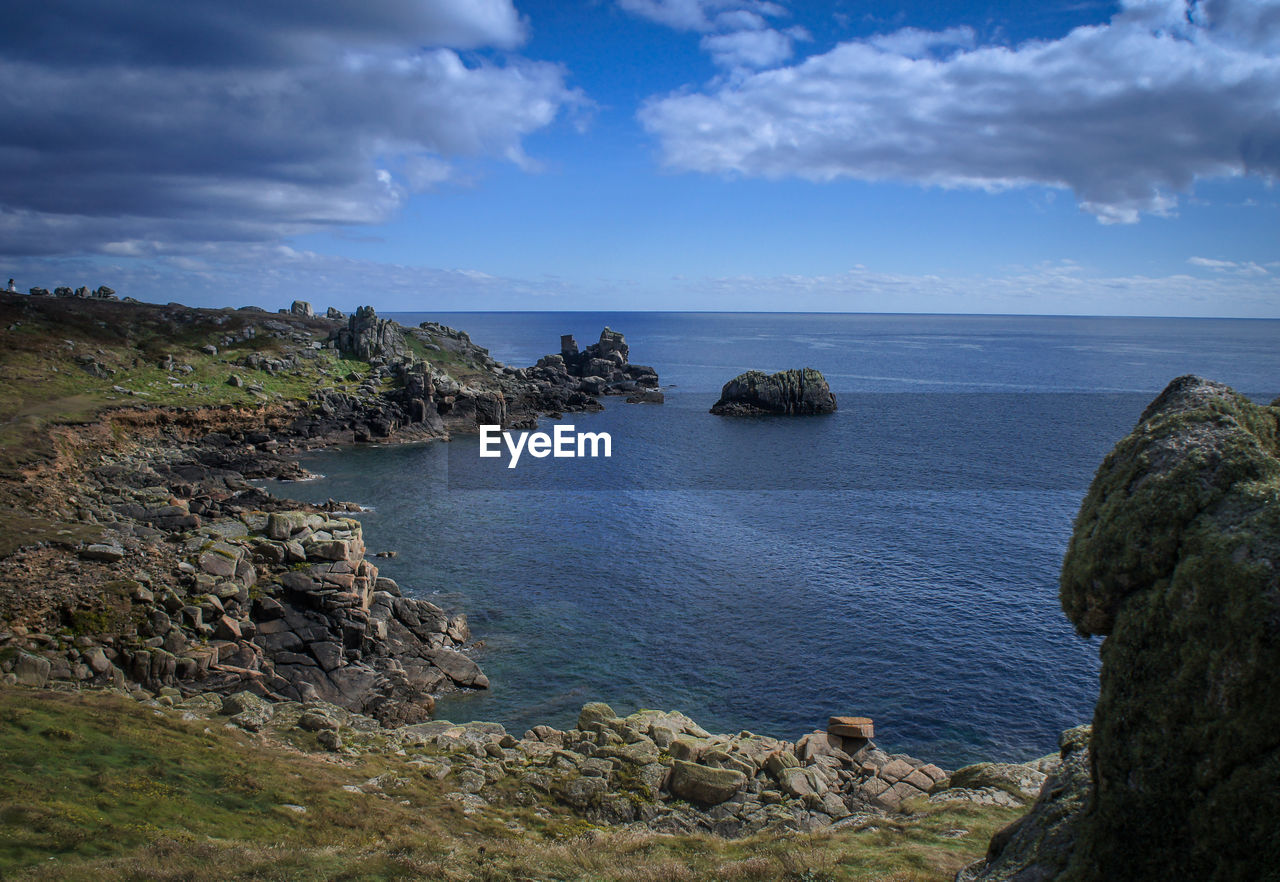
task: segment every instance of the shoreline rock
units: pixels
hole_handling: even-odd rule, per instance
[[[572,390],[591,396],[606,395],[627,395],[653,403],[661,403],[658,375],[652,367],[629,363],[630,350],[623,334],[606,327],[602,331],[598,342],[581,351],[572,335],[562,335],[560,353],[544,356],[532,367],[524,370],[523,375],[556,388]]]
[[[837,409],[836,400],[821,372],[810,368],[785,370],[768,376],[760,371],[748,371],[727,382],[722,390],[720,399],[709,409],[712,414],[733,416],[756,415],[816,415],[832,413]]]
[[[1063,735],[1061,769],[1047,780],[1031,813],[993,837],[986,859],[960,872],[960,882],[1036,879],[1087,882],[1095,880],[1197,878],[1249,881],[1269,876],[1280,859],[1280,749],[1275,746],[1280,704],[1273,682],[1280,654],[1280,401],[1260,406],[1222,384],[1187,375],[1173,380],[1143,413],[1134,429],[1105,457],[1083,501],[1062,567],[1061,606],[1081,635],[1103,635],[1100,693],[1092,724]]]
[[[1103,877],[1253,879],[1280,860],[1280,769],[1280,694],[1273,685],[1280,663],[1280,407],[1258,405],[1223,384],[1185,375],[1172,381],[1141,416],[1135,429],[1105,458],[1083,502],[1063,564],[1061,586],[1062,607],[1081,634],[1105,635],[1091,749],[1093,796],[1080,824],[1079,842],[1066,878],[1081,880]]]

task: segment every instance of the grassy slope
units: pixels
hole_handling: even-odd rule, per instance
[[[232,372],[261,385],[268,401],[303,401],[318,386],[353,386],[341,378],[351,371],[367,372],[368,364],[337,358],[335,352],[325,349],[295,372],[274,377],[230,364],[252,351],[278,355],[292,345],[264,335],[234,345],[211,357],[200,351],[201,346],[219,341],[252,321],[281,317],[216,310],[181,310],[182,321],[172,320],[173,311],[157,306],[73,300],[5,300],[0,306],[0,396],[0,467],[11,469],[49,451],[42,430],[52,424],[92,421],[105,407],[131,405],[199,406],[227,404],[254,405],[260,400],[245,389],[226,385]],[[77,362],[77,356],[89,356],[116,373],[101,379],[88,373]],[[167,355],[195,369],[189,375],[161,370],[157,363]],[[295,324],[318,340],[327,339],[329,326],[315,321]],[[117,386],[131,391],[133,396],[112,391]]]
[[[984,851],[991,834],[1020,813],[1004,809],[924,806],[916,816],[823,834],[763,837],[733,842],[700,836],[674,836],[599,830],[556,808],[545,817],[511,803],[467,815],[443,795],[451,781],[433,782],[403,757],[373,750],[356,759],[311,752],[315,736],[293,729],[286,744],[266,743],[224,725],[219,718],[183,720],[178,711],[158,711],[116,696],[5,689],[0,690],[0,877],[40,879],[251,879],[646,880],[943,880]],[[388,796],[343,790],[389,771],[407,780]],[[305,806],[303,814],[284,806]]]
[[[340,357],[327,348],[301,360],[299,369],[274,376],[230,364],[255,350],[271,357],[309,348],[304,344],[279,340],[266,333],[225,347],[221,341],[248,325],[269,321],[282,322],[322,343],[337,324],[323,319],[271,314],[72,299],[38,298],[0,294],[0,469],[11,469],[49,451],[41,429],[53,424],[91,421],[105,408],[116,406],[177,406],[256,405],[262,401],[246,389],[226,385],[231,373],[260,386],[268,402],[304,401],[317,388],[354,389],[358,382],[344,380],[349,373],[368,374],[369,363]],[[464,382],[491,383],[492,375],[469,357],[447,349],[428,349],[421,340],[408,336],[411,351]],[[87,355],[116,373],[104,379],[90,375],[76,360]],[[164,371],[157,365],[166,356],[195,369],[189,374]],[[217,355],[206,355],[200,347],[212,343],[220,349]],[[133,395],[112,391],[117,385]]]

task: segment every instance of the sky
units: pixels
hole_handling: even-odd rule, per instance
[[[9,0],[0,39],[0,271],[19,286],[104,285],[146,301],[278,308],[298,299],[346,310],[368,303],[383,311],[550,310],[724,310],[1280,317],[1280,0],[1003,0],[872,2],[841,0],[291,0]]]

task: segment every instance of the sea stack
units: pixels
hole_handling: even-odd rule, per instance
[[[744,415],[810,415],[831,413],[837,409],[835,397],[821,372],[811,368],[785,370],[771,375],[758,371],[747,371],[731,380],[723,387],[720,399],[710,410],[711,414],[737,416]]]

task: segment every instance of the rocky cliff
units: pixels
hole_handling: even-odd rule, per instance
[[[723,387],[720,399],[712,406],[710,413],[720,415],[756,415],[760,414],[801,415],[826,414],[836,410],[836,400],[821,372],[810,368],[783,371],[770,375],[757,371],[748,371],[731,380]]]
[[[408,598],[366,558],[361,524],[336,505],[299,511],[257,489],[229,466],[240,465],[228,436],[217,433],[185,447],[172,438],[119,452],[99,450],[98,461],[74,486],[81,517],[95,527],[92,539],[71,550],[54,543],[20,550],[0,560],[0,670],[9,682],[31,686],[114,687],[171,703],[196,693],[249,691],[274,700],[323,700],[392,725],[429,719],[436,695],[457,688],[486,688],[488,679],[461,649],[471,638],[465,615],[451,615],[427,601]],[[288,473],[289,463],[266,454],[253,463],[260,472]]]

